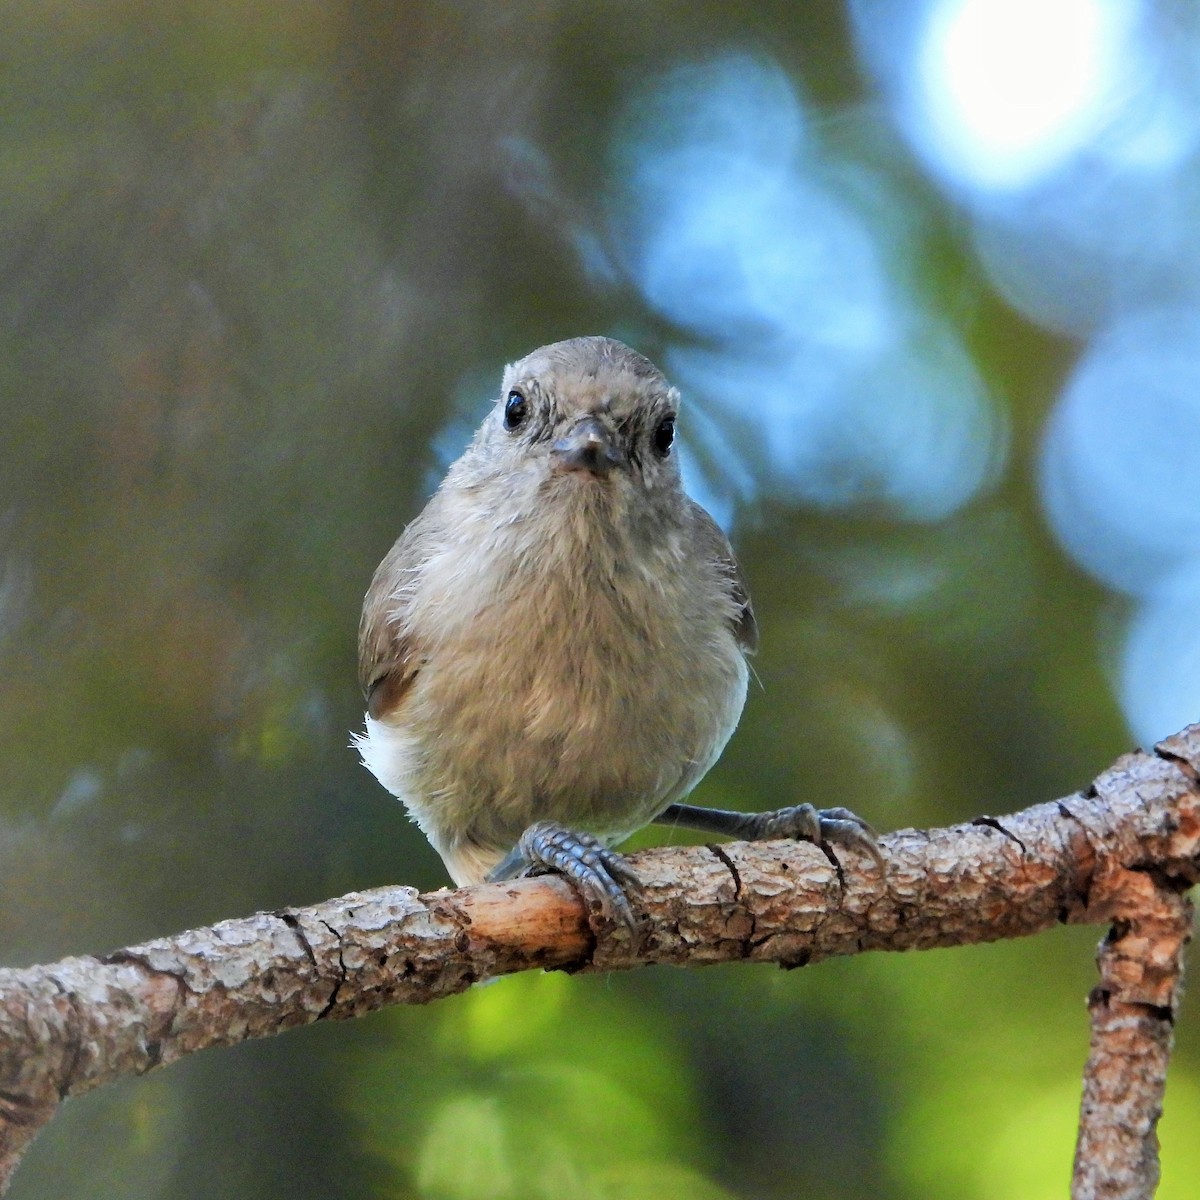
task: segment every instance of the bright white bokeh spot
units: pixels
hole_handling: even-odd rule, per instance
[[[1095,136],[1108,114],[1137,10],[1132,0],[939,0],[930,10],[920,42],[917,64],[919,122],[933,155],[946,172],[976,186],[1002,189],[1024,187],[1050,171]]]
[[[1055,332],[1085,337],[1124,314],[1173,297],[1200,296],[1200,240],[1195,236],[1200,209],[1200,11],[1193,5],[1150,5],[1144,0],[905,0],[892,6],[847,0],[857,44],[901,130],[940,184],[965,208],[983,267],[1001,296],[1027,318]]]

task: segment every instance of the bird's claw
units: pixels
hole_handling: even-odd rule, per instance
[[[835,844],[858,850],[869,855],[882,870],[886,869],[876,832],[867,822],[848,809],[841,807],[818,809],[808,803],[797,805],[754,815],[755,827],[750,836],[751,840],[767,840],[775,838],[794,838],[807,841],[823,848]]]
[[[519,840],[512,857],[518,870],[527,875],[556,872],[568,878],[579,891],[591,913],[602,912],[608,919],[636,931],[638,922],[629,900],[628,890],[639,891],[643,884],[622,855],[612,850],[593,835],[572,830],[551,821],[540,821],[527,828]]]

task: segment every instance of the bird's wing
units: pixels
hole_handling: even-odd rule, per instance
[[[733,612],[730,625],[736,639],[744,652],[750,654],[757,650],[759,638],[757,625],[747,585],[727,539],[719,527],[705,509],[689,498],[687,503],[704,559],[715,563],[728,582],[730,599]]]
[[[359,681],[366,699],[368,716],[379,719],[398,709],[413,685],[421,665],[420,653],[408,620],[412,582],[425,550],[420,518],[409,525],[377,569],[365,598],[359,629]]]

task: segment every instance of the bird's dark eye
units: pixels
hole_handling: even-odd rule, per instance
[[[521,392],[513,390],[508,395],[504,410],[504,425],[507,430],[513,431],[519,428],[527,419],[529,406],[527,401]]]
[[[665,458],[670,452],[673,443],[675,431],[675,415],[666,415],[658,424],[653,433],[653,446],[658,455]]]

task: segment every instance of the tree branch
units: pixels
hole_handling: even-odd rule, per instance
[[[1091,1022],[1090,1052],[1086,1066],[1072,1188],[1073,1200],[1133,1200],[1153,1195],[1159,1176],[1157,1125],[1161,1112],[1174,1026],[1182,991],[1183,950],[1190,938],[1193,910],[1190,900],[1180,893],[1195,876],[1165,872],[1150,858],[1098,863],[1107,910],[1096,915],[1113,923],[1097,954],[1100,981],[1087,999]],[[1156,747],[1164,761],[1174,761],[1195,790],[1197,779],[1197,726]],[[1164,832],[1176,818],[1185,823],[1195,819],[1195,808],[1189,805],[1164,815]],[[1107,776],[1096,782],[1098,790],[1107,783]]]
[[[228,1045],[322,1019],[346,1019],[394,1003],[424,1003],[464,990],[478,980],[534,968],[608,971],[658,963],[694,966],[727,961],[774,962],[790,968],[835,955],[968,944],[1031,935],[1059,923],[1112,924],[1100,954],[1101,982],[1091,1000],[1092,1031],[1075,1173],[1075,1197],[1149,1197],[1157,1177],[1156,1127],[1191,909],[1181,895],[1200,874],[1200,726],[1194,726],[1147,753],[1127,754],[1083,793],[1004,817],[930,831],[903,830],[882,838],[887,878],[863,855],[847,856],[845,869],[805,843],[730,844],[648,851],[633,857],[644,886],[645,932],[636,945],[625,930],[593,928],[573,887],[553,876],[423,895],[402,886],[355,893],[309,907],[253,915],[96,957],[72,957],[47,966],[0,970],[0,1187],[5,1186],[25,1148],[63,1100],[127,1074],[141,1074],[208,1046]]]

